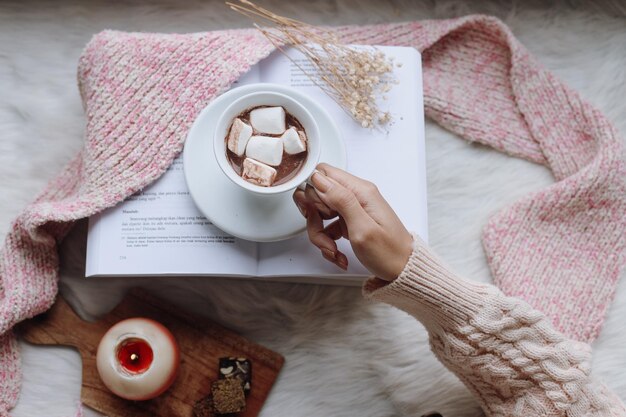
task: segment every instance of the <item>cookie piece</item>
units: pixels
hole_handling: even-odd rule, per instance
[[[217,414],[221,414],[236,413],[245,410],[246,402],[245,396],[241,382],[239,380],[232,378],[216,380],[212,385],[212,392],[214,412]]]
[[[194,417],[214,417],[215,415],[214,410],[213,399],[211,395],[208,395],[195,403],[193,407],[193,413]]]
[[[252,365],[251,361],[243,357],[225,357],[219,359],[219,378],[221,379],[234,378],[240,381],[246,394],[251,390],[252,372]]]

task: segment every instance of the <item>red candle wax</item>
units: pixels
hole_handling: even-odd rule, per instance
[[[132,373],[142,373],[148,370],[153,361],[153,351],[149,344],[144,340],[137,338],[134,338],[123,341],[120,345],[117,352],[117,358],[121,366],[126,370]]]
[[[166,391],[175,380],[180,362],[180,352],[174,337],[169,330],[159,323],[147,318],[136,317],[123,320],[111,327],[103,336],[98,347],[96,362],[98,373],[104,385],[113,393],[122,398],[135,401],[142,401],[154,398]]]

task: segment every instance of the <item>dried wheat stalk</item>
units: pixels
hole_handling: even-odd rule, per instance
[[[372,47],[362,48],[353,48],[342,44],[333,32],[296,20],[278,15],[247,0],[239,0],[238,3],[226,2],[230,8],[252,19],[254,25],[267,39],[290,59],[298,68],[365,128],[371,128],[388,123],[391,119],[390,113],[380,111],[377,102],[378,98],[385,98],[384,94],[390,90],[391,84],[396,82],[392,72],[393,62],[381,52]],[[284,45],[292,46],[303,54],[316,70],[313,74],[306,70],[285,52]],[[269,28],[261,25],[273,25]]]

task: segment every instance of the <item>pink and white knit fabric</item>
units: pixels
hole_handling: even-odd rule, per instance
[[[423,53],[426,115],[465,138],[550,167],[557,181],[553,186],[527,197],[494,215],[484,229],[484,245],[496,284],[508,295],[519,296],[549,316],[557,329],[576,339],[588,342],[596,338],[615,290],[617,278],[626,258],[626,172],[620,140],[609,120],[540,66],[498,19],[480,15],[456,19],[336,29],[347,43],[399,45],[413,46]],[[57,295],[58,265],[57,245],[71,227],[72,222],[112,206],[159,178],[182,148],[188,130],[199,111],[274,48],[255,30],[239,30],[182,35],[146,34],[106,31],[94,36],[81,57],[78,70],[79,86],[87,117],[85,147],[64,170],[14,222],[0,254],[0,416],[6,416],[17,400],[20,383],[19,351],[11,329],[18,322],[48,310]]]

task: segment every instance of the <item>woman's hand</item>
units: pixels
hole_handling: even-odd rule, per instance
[[[382,196],[374,184],[327,164],[320,164],[311,179],[314,188],[307,186],[306,191],[296,190],[293,196],[295,202],[302,213],[306,217],[308,234],[312,243],[320,249],[324,258],[346,270],[349,263],[345,255],[339,251],[335,241],[343,237],[348,239],[359,261],[371,272],[380,278],[390,281],[396,278],[402,271],[412,251],[412,237],[393,210]],[[324,228],[323,219],[337,219]]]

